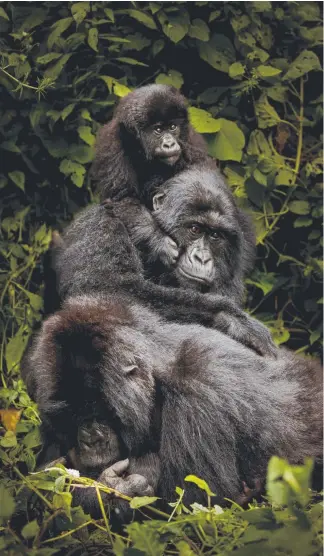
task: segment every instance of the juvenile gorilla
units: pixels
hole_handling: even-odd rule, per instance
[[[173,287],[157,284],[147,279],[139,254],[130,238],[136,231],[136,226],[124,207],[124,203],[116,203],[132,231],[129,236],[122,222],[102,206],[93,206],[83,211],[69,227],[63,237],[63,244],[56,254],[56,265],[59,293],[62,299],[80,294],[105,293],[123,293],[130,299],[141,301],[168,319],[183,322],[195,322],[221,330],[260,353],[274,355],[276,351],[268,331],[261,323],[250,317],[236,305],[242,301],[244,275],[251,257],[252,244],[250,230],[219,173],[198,167],[184,172],[168,182],[162,194],[165,199],[156,198],[157,217],[161,226],[165,227],[179,245],[180,253],[179,263],[176,268],[156,265],[149,266],[156,280],[163,276],[166,282],[181,287]],[[204,234],[200,233],[199,225]]]
[[[142,224],[137,233],[137,241],[145,250],[149,250],[152,256],[168,264],[176,262],[177,248],[173,241],[162,232],[152,218],[150,212],[152,196],[166,180],[195,163],[208,161],[208,157],[204,139],[189,126],[187,107],[185,99],[174,87],[153,84],[139,88],[122,99],[117,107],[112,121],[104,126],[98,136],[95,159],[92,169],[92,174],[99,190],[101,200],[108,198],[115,200],[128,199],[134,217]]]
[[[67,301],[62,311],[46,320],[33,348],[27,380],[29,390],[37,401],[43,421],[50,424],[58,435],[66,436],[68,425],[70,447],[78,446],[77,431],[94,419],[101,434],[89,440],[99,442],[101,460],[97,467],[99,480],[122,492],[134,494],[154,493],[171,501],[176,486],[186,487],[185,503],[204,502],[202,493],[182,481],[187,474],[194,474],[205,479],[219,502],[225,497],[237,499],[242,491],[242,481],[250,485],[256,477],[264,478],[269,458],[275,454],[300,464],[306,456],[319,458],[322,452],[321,371],[316,362],[299,358],[284,349],[279,350],[278,360],[263,358],[219,332],[208,330],[198,325],[181,325],[160,320],[155,314],[138,304],[126,304],[123,299],[94,296],[81,296]],[[95,497],[87,491],[82,502],[87,510],[95,513]],[[127,461],[112,465],[120,457],[130,457],[129,477],[120,476],[127,468]],[[118,449],[111,450],[112,437]],[[76,383],[79,391],[75,396]]]

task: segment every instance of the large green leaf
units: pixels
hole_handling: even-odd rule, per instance
[[[216,120],[220,123],[220,128],[213,139],[209,141],[209,149],[211,155],[220,160],[231,160],[240,162],[242,158],[242,154],[245,143],[245,136],[235,122],[221,118],[222,119]]]
[[[316,54],[313,51],[305,50],[299,54],[297,58],[293,61],[285,75],[283,76],[283,80],[294,80],[314,70],[321,71],[321,66],[320,61]]]
[[[152,16],[143,11],[133,9],[129,9],[131,10],[128,10],[128,14],[133,18],[140,22],[147,27],[151,29],[156,29],[156,24]]]
[[[255,110],[258,121],[258,124],[261,129],[271,127],[277,124],[282,120],[274,108],[269,102],[265,93],[263,93],[255,104]]]
[[[209,28],[205,22],[201,19],[194,19],[191,23],[190,27],[189,28],[188,35],[193,38],[195,38],[201,41],[205,42],[209,40],[210,32]]]
[[[221,126],[221,121],[213,118],[210,113],[204,110],[194,107],[190,107],[188,112],[189,112],[190,121],[195,130],[201,133],[213,133],[219,131]]]
[[[22,172],[18,170],[11,172],[8,174],[12,181],[23,191],[25,190],[25,174]]]
[[[227,73],[231,64],[235,63],[235,51],[231,42],[225,35],[219,34],[214,34],[210,40],[211,41],[199,43],[198,46],[200,57],[215,69]]]
[[[158,18],[161,24],[164,33],[172,42],[177,43],[183,39],[189,31],[190,21],[187,11],[182,9],[178,14],[173,14],[169,15],[164,12],[158,12]]]

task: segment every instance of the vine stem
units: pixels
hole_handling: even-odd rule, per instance
[[[298,140],[294,171],[294,181],[292,185],[296,186],[296,181],[300,169],[303,144],[303,130],[304,108],[304,85],[303,76],[300,79],[300,102],[299,119]],[[289,201],[296,187],[291,187],[289,192],[287,195],[280,212],[272,222],[269,228],[269,233],[275,227],[283,211],[286,210]]]
[[[6,75],[22,87],[24,87],[32,90],[39,91],[39,88],[34,86],[32,86],[20,81],[2,67],[0,67],[0,70]]]

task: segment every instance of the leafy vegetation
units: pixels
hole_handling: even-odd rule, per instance
[[[244,512],[237,508],[182,508],[181,491],[169,517],[157,516],[141,525],[133,523],[122,536],[111,534],[107,518],[94,523],[78,509],[71,508],[71,485],[87,480],[74,477],[62,468],[25,477],[25,472],[35,470],[35,454],[39,448],[39,418],[19,376],[19,362],[33,329],[42,319],[42,257],[50,243],[52,229],[61,227],[79,208],[95,199],[87,173],[93,156],[95,136],[101,124],[109,119],[116,100],[134,87],[151,82],[173,84],[189,98],[191,123],[207,140],[211,155],[217,159],[239,202],[252,211],[257,231],[258,259],[254,273],[248,281],[247,307],[270,327],[277,342],[313,356],[321,350],[322,186],[322,75],[321,65],[322,21],[320,2],[196,2],[2,2],[0,9],[0,88],[2,101],[0,110],[1,152],[0,185],[2,200],[0,238],[1,260],[1,418],[0,457],[3,464],[0,512],[4,535],[0,542],[0,551],[6,554],[146,554],[229,554],[293,554],[310,555],[319,553],[319,505],[307,506],[308,501],[296,491],[308,494],[302,474],[307,472],[307,466],[291,481],[279,481],[292,491],[300,509],[291,504],[291,498],[276,493],[272,500],[288,506],[282,510],[269,506]],[[34,492],[33,507],[21,536],[17,536],[8,524],[16,502],[27,487]],[[278,474],[291,479],[293,471]],[[267,493],[273,498],[273,487]]]

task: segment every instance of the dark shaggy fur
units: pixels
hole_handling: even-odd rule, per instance
[[[197,162],[207,160],[208,157],[204,141],[200,135],[195,132],[189,124],[185,98],[173,87],[152,84],[139,88],[120,100],[112,120],[101,129],[98,136],[95,159],[92,170],[92,174],[100,193],[101,199],[108,197],[115,199],[121,199],[125,197],[133,197],[148,202],[153,191],[169,178],[185,168]],[[181,147],[181,157],[174,166],[169,166],[153,158],[143,139],[144,132],[151,126],[160,121],[165,122],[175,121],[180,128],[179,142]]]
[[[63,246],[56,252],[56,268],[60,295],[62,299],[84,293],[91,294],[95,292],[123,293],[130,299],[141,301],[168,319],[183,322],[196,322],[219,329],[261,353],[274,354],[275,349],[268,331],[263,325],[239,309],[237,305],[242,299],[244,274],[252,243],[247,237],[241,224],[243,217],[236,207],[233,199],[219,175],[210,170],[196,168],[185,172],[167,184],[165,202],[167,210],[162,210],[159,217],[161,225],[165,225],[181,248],[182,257],[191,247],[192,240],[186,236],[188,219],[205,218],[214,212],[223,225],[231,226],[235,244],[223,242],[223,247],[215,249],[212,254],[216,271],[211,290],[213,294],[194,291],[189,283],[177,288],[153,283],[146,278],[140,256],[121,221],[101,206],[93,206],[83,211],[69,227],[63,237]],[[178,281],[173,281],[173,285],[183,285]],[[170,268],[162,271],[170,272]]]
[[[197,325],[183,325],[168,323],[157,318],[155,314],[135,303],[127,306],[123,300],[98,296],[84,296],[67,301],[62,311],[45,322],[32,351],[27,376],[29,391],[37,401],[44,422],[54,422],[57,435],[66,435],[72,423],[87,421],[90,411],[103,426],[118,427],[118,437],[124,447],[123,455],[136,462],[138,454],[147,459],[148,468],[142,467],[141,473],[149,477],[148,482],[158,478],[158,484],[153,486],[158,496],[173,499],[175,486],[184,486],[183,478],[188,474],[194,474],[206,480],[220,502],[224,497],[237,498],[242,490],[242,480],[249,484],[257,477],[264,478],[269,458],[275,454],[299,464],[306,456],[321,457],[322,427],[322,408],[321,370],[316,362],[298,357],[281,348],[278,360],[261,357],[219,332],[208,330]],[[202,493],[186,483],[186,502],[204,501]],[[152,472],[150,460],[155,453],[161,463],[160,470]],[[130,374],[124,370],[131,364],[136,366]],[[77,445],[77,438],[71,434],[71,446]],[[73,364],[81,356],[82,364]],[[62,357],[66,345],[69,351]],[[71,343],[71,336],[77,340]],[[102,452],[106,449],[103,441]]]

